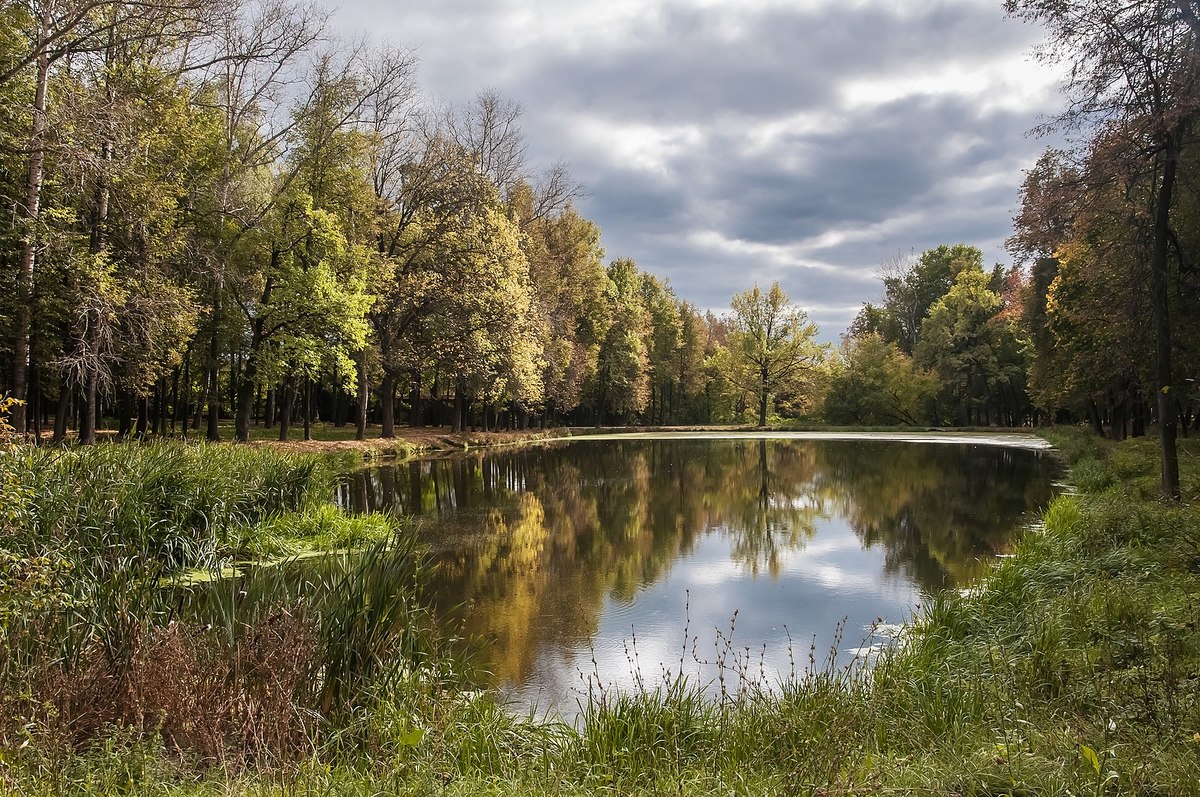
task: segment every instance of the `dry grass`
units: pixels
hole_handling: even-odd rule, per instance
[[[44,662],[24,680],[22,693],[10,692],[0,702],[0,747],[20,748],[22,735],[45,749],[82,750],[117,727],[146,736],[157,736],[167,752],[199,770],[218,765],[225,770],[297,760],[312,753],[318,716],[305,708],[315,662],[316,632],[313,623],[282,609],[265,615],[230,643],[211,628],[176,621],[164,627],[145,626],[134,642],[128,660],[116,660],[100,641],[92,643],[72,665],[61,660]]]

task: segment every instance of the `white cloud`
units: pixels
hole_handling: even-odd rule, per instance
[[[700,145],[703,139],[703,131],[697,125],[663,125],[623,122],[586,114],[577,116],[568,121],[568,127],[575,137],[575,145],[587,147],[598,153],[604,153],[607,163],[614,169],[626,169],[647,172],[671,180],[676,178],[671,162],[673,158]]]
[[[983,246],[988,260],[1001,258],[1024,167],[1031,166],[1042,146],[1023,134],[1057,107],[1057,75],[1025,56],[1038,31],[1004,17],[997,0],[947,0],[919,3],[884,0],[588,0],[566,3],[543,0],[396,0],[385,6],[365,0],[344,0],[338,23],[416,47],[424,89],[444,101],[464,102],[487,86],[524,105],[530,152],[541,164],[565,157],[590,194],[578,204],[601,227],[609,256],[627,256],[669,279],[680,295],[700,306],[723,307],[733,292],[778,279],[792,295],[822,313],[823,337],[832,340],[849,322],[860,301],[879,293],[873,273],[881,259],[899,250],[963,241]]]
[[[970,99],[981,114],[1003,111],[1025,112],[1043,110],[1054,93],[1062,76],[1032,61],[1020,50],[1012,50],[992,59],[976,62],[957,60],[925,62],[917,66],[881,74],[854,78],[841,84],[839,88],[842,106],[849,109],[872,107],[917,96],[954,96]]]
[[[695,247],[713,250],[748,262],[764,264],[757,270],[751,269],[750,273],[768,275],[787,269],[808,269],[864,281],[874,279],[873,274],[851,271],[846,268],[812,259],[805,255],[806,250],[822,248],[821,244],[807,241],[794,244],[781,245],[731,238],[727,237],[717,230],[706,229],[689,232],[686,240]]]

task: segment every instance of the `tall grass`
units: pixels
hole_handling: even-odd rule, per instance
[[[373,691],[424,665],[431,627],[421,594],[426,562],[412,529],[386,516],[349,517],[329,505],[332,478],[341,463],[327,458],[236,448],[161,443],[147,446],[113,445],[74,450],[11,449],[0,453],[0,465],[21,488],[6,504],[0,563],[0,764],[5,749],[22,751],[20,759],[33,775],[56,772],[75,760],[69,751],[104,746],[115,739],[152,740],[177,760],[202,769],[217,765],[268,766],[312,755],[337,718],[360,709]],[[296,549],[298,543],[367,547],[355,553],[344,551],[296,580],[265,567],[255,578],[180,581],[173,576],[197,568],[217,571],[233,560]]]
[[[106,793],[133,784],[145,794],[721,794],[1186,795],[1200,793],[1200,615],[1200,512],[1194,503],[1200,474],[1195,443],[1183,442],[1187,501],[1176,507],[1157,502],[1153,443],[1106,444],[1076,432],[1060,432],[1054,439],[1069,460],[1078,494],[1059,496],[1018,544],[1014,557],[1002,560],[973,589],[936,596],[898,644],[868,668],[819,664],[811,651],[808,666],[780,684],[754,685],[739,671],[726,674],[737,687],[713,700],[710,685],[669,678],[631,692],[595,694],[579,729],[511,716],[492,696],[465,692],[441,662],[435,639],[410,632],[427,621],[417,595],[423,577],[416,555],[398,539],[366,556],[340,555],[294,582],[283,568],[219,583],[224,592],[193,595],[184,612],[203,608],[221,629],[240,629],[221,646],[275,632],[278,649],[307,664],[291,682],[287,662],[260,660],[303,696],[297,718],[257,719],[253,727],[278,726],[304,740],[286,760],[260,755],[236,771],[212,771],[197,781],[184,781],[197,771],[169,753],[178,732],[163,722],[157,734],[117,731],[92,737],[100,743],[49,768],[26,750],[1,774],[32,792]],[[413,584],[414,592],[392,593],[389,583]],[[234,657],[247,674],[265,672]]]
[[[340,463],[327,457],[282,454],[264,449],[157,442],[145,445],[108,445],[74,449],[14,448],[0,453],[0,467],[17,476],[23,490],[15,506],[17,516],[4,546],[23,553],[52,549],[64,557],[81,561],[102,561],[116,550],[141,557],[167,569],[210,566],[223,556],[233,555],[234,531],[279,513],[306,510],[327,502],[330,481]]]

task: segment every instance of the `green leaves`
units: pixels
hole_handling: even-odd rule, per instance
[[[916,366],[910,358],[902,352],[897,344],[884,341],[878,334],[870,333],[846,341],[842,346],[840,367],[833,377],[824,405],[825,419],[830,423],[852,425],[891,425],[896,424],[919,425],[928,421],[929,402],[939,389],[936,375]]]
[[[730,328],[725,345],[715,355],[713,363],[726,382],[736,390],[749,391],[757,405],[758,425],[766,425],[770,399],[783,389],[805,391],[805,379],[815,374],[827,355],[827,347],[816,342],[817,326],[809,321],[805,312],[792,304],[776,281],[765,295],[756,284],[751,290],[735,295],[731,302]]]
[[[966,269],[960,271],[948,293],[934,304],[922,326],[922,335],[915,353],[915,361],[937,373],[942,383],[943,398],[967,424],[979,420],[978,411],[988,405],[994,397],[1006,392],[1020,396],[1023,392],[1026,343],[1014,324],[997,315],[1004,305],[1001,296],[989,287],[989,277],[982,270]]]
[[[643,302],[641,277],[633,260],[617,259],[608,267],[610,286],[608,298],[611,309],[611,322],[600,350],[599,367],[599,407],[622,419],[643,411],[649,399],[649,352],[644,341],[652,334],[651,320]]]

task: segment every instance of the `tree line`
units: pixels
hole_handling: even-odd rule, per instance
[[[1069,66],[1066,88],[1069,105],[1055,122],[1075,140],[1071,152],[1047,151],[1026,181],[1011,249],[1032,268],[1028,324],[1036,363],[1031,370],[1031,394],[1045,406],[1067,407],[1086,414],[1098,431],[1106,413],[1116,437],[1140,433],[1149,418],[1157,422],[1161,444],[1162,491],[1169,499],[1180,499],[1177,435],[1195,423],[1200,307],[1200,274],[1196,267],[1200,241],[1196,234],[1197,182],[1196,124],[1200,106],[1200,4],[1191,0],[1143,0],[1115,5],[1094,0],[1008,0],[1009,13],[1042,24],[1048,34],[1040,57]]]
[[[1176,437],[1200,423],[1196,375],[1200,362],[1200,223],[1200,163],[1195,132],[1200,111],[1200,4],[1191,0],[1140,0],[1117,4],[1096,0],[1007,0],[1008,14],[1041,25],[1047,35],[1036,56],[1047,63],[1065,66],[1066,109],[1041,129],[1064,134],[1068,148],[1049,148],[1027,174],[1008,247],[1018,267],[984,272],[977,249],[941,247],[884,267],[884,301],[864,306],[851,330],[829,406],[831,419],[869,418],[891,422],[933,421],[955,415],[961,422],[1082,421],[1115,438],[1145,434],[1148,424],[1157,424],[1161,441],[1163,494],[1180,498]]]
[[[767,398],[819,359],[814,327],[779,293],[751,292],[779,327],[747,333],[737,319],[702,312],[627,258],[605,263],[599,228],[572,205],[581,191],[561,163],[540,169],[527,161],[519,104],[486,90],[464,107],[442,108],[422,99],[410,52],[334,40],[322,9],[288,0],[233,4],[220,0],[161,0],[133,3],[92,0],[28,0],[4,5],[0,48],[0,193],[8,210],[0,225],[0,337],[8,364],[1,389],[26,401],[12,412],[15,427],[61,440],[73,426],[86,444],[110,421],[119,434],[198,434],[247,440],[254,424],[276,427],[285,440],[291,424],[321,419],[393,436],[397,423],[495,427],[543,423],[672,423],[729,420],[751,405],[765,422]],[[726,350],[761,332],[772,348],[790,340],[792,363],[742,347],[757,371]]]
[[[445,108],[423,98],[409,51],[334,40],[321,8],[292,0],[234,4],[224,0],[19,0],[0,8],[0,303],[1,391],[26,401],[12,410],[17,429],[93,442],[102,423],[122,434],[198,434],[247,440],[256,423],[288,436],[291,424],[322,420],[392,437],[398,424],[496,428],[537,424],[704,423],[805,417],[847,424],[1017,425],[1074,419],[1119,438],[1157,423],[1163,436],[1164,490],[1177,495],[1174,438],[1198,423],[1195,380],[1200,251],[1196,153],[1198,4],[1181,0],[1141,0],[1115,7],[1097,0],[1011,0],[1007,11],[1045,26],[1043,58],[1069,64],[1068,109],[1050,126],[1068,132],[1073,147],[1049,150],[1027,175],[1009,247],[1015,266],[986,266],[979,248],[961,242],[898,256],[882,266],[882,299],[865,304],[837,350],[818,344],[818,330],[777,285],[738,293],[725,313],[713,314],[677,297],[667,283],[626,258],[606,261],[598,226],[574,208],[581,191],[565,166],[530,164],[517,103],[486,90],[465,106]]]
[[[1037,421],[1027,390],[1028,342],[1017,307],[1024,282],[1021,271],[997,265],[985,270],[982,250],[966,244],[942,245],[922,252],[898,255],[882,265],[883,300],[864,304],[844,339],[825,401],[825,417],[832,423],[985,426],[1023,426]]]

